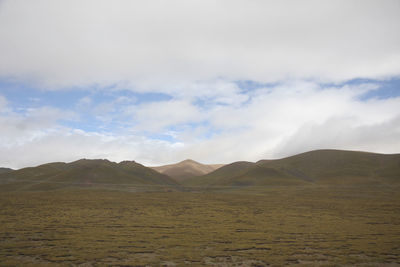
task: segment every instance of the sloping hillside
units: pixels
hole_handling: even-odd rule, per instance
[[[0,174],[3,173],[9,172],[14,170],[10,168],[8,168],[0,167]]]
[[[163,174],[167,175],[177,181],[182,182],[186,180],[197,176],[201,176],[209,173],[223,166],[223,164],[216,164],[210,165],[202,164],[193,160],[188,159],[178,163],[174,164],[167,165],[155,167],[150,167],[153,169]]]
[[[227,179],[232,177],[236,177],[246,173],[249,168],[255,165],[255,163],[243,161],[235,162],[224,166],[208,174],[202,176],[190,178],[183,182],[183,184],[192,186],[196,186],[213,185],[217,184],[221,185],[223,179]]]
[[[278,185],[322,184],[359,185],[400,184],[400,154],[389,155],[354,151],[328,150],[317,150],[296,155],[291,157],[275,160],[262,160],[256,163],[250,163],[236,162],[225,166],[216,171],[203,176],[187,180],[185,184],[191,186],[249,186]]]
[[[382,154],[354,151],[332,150],[318,150],[305,153],[279,160],[265,161],[258,162],[257,165],[274,168],[282,172],[292,176],[309,182],[333,184],[337,183],[344,184],[369,184],[396,183],[400,183],[400,154]]]
[[[125,161],[118,164],[107,160],[91,160],[84,159],[69,163],[63,163],[59,162],[46,164],[35,167],[25,168],[11,172],[0,174],[0,181],[11,190],[43,190],[56,189],[70,187],[95,187],[110,188],[136,186],[177,186],[177,183],[167,176],[159,173],[153,170],[133,161]]]

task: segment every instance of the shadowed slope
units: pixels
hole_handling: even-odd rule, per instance
[[[51,163],[33,167],[21,169],[13,172],[0,174],[0,180],[8,182],[10,189],[23,190],[41,190],[56,189],[70,187],[88,187],[99,186],[103,187],[145,186],[177,186],[177,183],[168,177],[133,161],[125,161],[118,164],[107,160],[91,160],[83,159],[69,163]]]
[[[396,184],[400,183],[400,154],[389,155],[363,152],[334,150],[317,150],[296,155],[291,157],[275,160],[262,160],[256,163],[250,163],[236,162],[225,166],[213,172],[203,176],[194,178],[186,181],[185,184],[191,186],[239,186],[254,185],[258,186],[267,185],[280,185],[321,184],[361,185]]]
[[[400,154],[382,154],[354,151],[332,150],[318,150],[304,153],[283,159],[266,161],[259,161],[257,165],[276,169],[291,176],[310,182],[319,183],[366,184],[396,183],[400,182]]]
[[[163,174],[167,175],[177,181],[182,182],[193,177],[204,175],[209,173],[223,166],[223,164],[216,164],[210,165],[202,164],[192,160],[188,159],[178,163],[174,164],[167,165],[155,167],[150,167],[153,169]]]
[[[8,168],[0,167],[0,174],[3,173],[9,172],[14,170],[10,168]]]
[[[255,163],[243,161],[235,162],[224,166],[206,175],[189,179],[183,182],[186,185],[195,186],[212,185],[217,184],[219,185],[224,184],[222,180],[228,179],[242,175],[246,173],[251,167],[255,165]]]

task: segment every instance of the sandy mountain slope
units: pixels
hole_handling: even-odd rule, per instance
[[[182,182],[188,179],[199,176],[205,175],[225,165],[222,164],[211,164],[213,165],[202,164],[193,160],[188,159],[178,163],[174,164],[167,165],[155,167],[150,167],[153,169],[163,174],[167,175],[177,181]]]

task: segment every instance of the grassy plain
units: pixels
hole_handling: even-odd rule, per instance
[[[42,192],[0,192],[0,261],[2,266],[41,266],[45,265],[90,266],[116,265],[121,266],[184,266],[232,266],[271,266],[292,265],[315,266],[359,265],[364,266],[400,266],[400,193],[397,187],[336,187],[314,186],[279,186],[270,188],[253,187],[239,190],[227,188],[212,191],[168,192],[133,192],[83,189],[71,189]]]

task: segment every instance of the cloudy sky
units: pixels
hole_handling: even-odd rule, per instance
[[[54,161],[71,161],[81,158],[107,158],[114,161],[134,160],[147,165],[172,163],[189,158],[205,163],[227,163],[239,160],[255,161],[261,159],[282,157],[314,149],[330,148],[392,153],[400,153],[400,0],[348,1],[189,0],[94,1],[78,0],[52,0],[44,1],[0,0],[0,166],[18,168]]]

